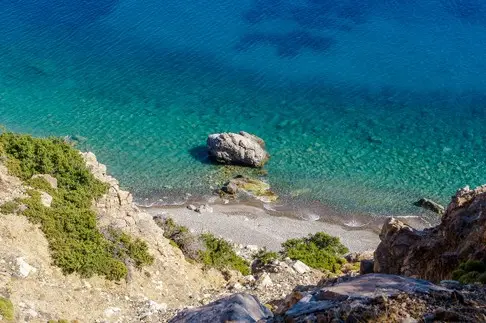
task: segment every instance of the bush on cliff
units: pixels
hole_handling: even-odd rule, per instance
[[[233,269],[239,271],[244,275],[249,275],[250,271],[249,264],[242,258],[236,254],[229,242],[221,238],[216,237],[210,233],[206,233],[201,236],[207,249],[201,252],[201,260],[205,265],[219,269]]]
[[[153,263],[153,257],[149,254],[147,245],[139,239],[133,239],[120,231],[110,230],[103,235],[96,226],[96,213],[91,209],[93,201],[106,193],[108,186],[95,178],[87,168],[83,159],[79,152],[58,138],[37,138],[27,135],[21,135],[3,131],[0,135],[1,157],[11,174],[17,176],[34,189],[27,191],[29,197],[16,202],[26,205],[26,209],[20,212],[34,223],[39,223],[49,243],[54,264],[60,267],[65,274],[78,273],[85,278],[97,274],[112,280],[118,280],[125,277],[127,273],[126,262],[132,262],[139,267]],[[42,178],[31,178],[37,174],[50,174],[58,180],[58,188],[54,189]],[[42,204],[40,191],[46,192],[54,198],[50,208]],[[4,205],[2,209],[12,210],[14,205]]]
[[[218,269],[230,269],[239,271],[244,275],[250,274],[249,264],[242,258],[236,254],[230,243],[209,233],[198,235],[191,233],[187,227],[176,224],[172,217],[165,218],[158,216],[154,218],[158,226],[162,228],[164,232],[164,237],[170,240],[171,244],[181,249],[185,257],[202,263],[206,266]]]
[[[464,262],[459,265],[458,269],[452,272],[452,279],[457,280],[463,284],[468,284],[477,283],[486,284],[486,265],[483,261],[473,260],[468,261]]]
[[[332,272],[336,272],[340,270],[341,266],[345,261],[342,256],[350,251],[340,242],[339,238],[331,236],[323,232],[319,232],[304,238],[294,239],[290,239],[282,244],[284,257],[288,257],[294,260],[299,260],[311,267],[321,270],[327,270]]]

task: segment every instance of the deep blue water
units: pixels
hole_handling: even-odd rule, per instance
[[[271,154],[268,179],[285,200],[303,204],[318,201],[344,212],[380,214],[417,214],[422,212],[411,205],[418,197],[427,196],[445,203],[458,187],[486,183],[486,54],[486,2],[477,0],[371,1],[273,0],[135,1],[131,0],[37,1],[3,0],[0,4],[0,122],[10,129],[41,135],[74,135],[85,138],[80,147],[93,150],[125,186],[136,192],[137,196],[168,202],[170,195],[207,194],[220,176],[221,168],[205,162],[203,146],[208,133],[243,130],[253,132],[265,139]]]

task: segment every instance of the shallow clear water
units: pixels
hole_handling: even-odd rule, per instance
[[[423,195],[445,203],[458,187],[486,183],[486,77],[486,4],[478,0],[379,1],[269,0],[156,1],[110,0],[86,1],[6,1],[0,3],[0,122],[12,130],[42,135],[74,135],[86,138],[80,146],[94,151],[123,185],[135,191],[140,198],[156,199],[185,192],[204,194],[219,176],[220,167],[205,163],[203,146],[208,133],[243,130],[255,133],[265,139],[272,157],[268,167],[268,180],[285,199],[302,204],[318,201],[345,212],[380,214],[414,214],[422,212],[411,204]]]

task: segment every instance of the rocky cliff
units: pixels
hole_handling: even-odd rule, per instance
[[[486,261],[486,184],[472,190],[466,187],[457,191],[447,208],[438,226],[420,231],[416,230],[396,219],[392,218],[388,219],[382,229],[380,236],[381,242],[375,252],[374,271],[380,273],[397,274],[427,279],[435,282],[445,279],[450,279],[454,270],[461,264],[469,260]]]
[[[199,300],[225,285],[226,281],[220,272],[213,270],[202,271],[201,267],[187,262],[179,249],[172,247],[163,236],[163,232],[153,221],[152,216],[142,212],[133,205],[130,193],[120,189],[117,180],[106,174],[106,167],[98,162],[92,153],[84,153],[84,157],[88,166],[98,179],[109,184],[109,191],[94,204],[99,228],[115,227],[147,242],[149,249],[155,260],[153,264],[140,270],[128,263],[129,273],[126,280],[117,282],[108,281],[102,277],[82,278],[78,274],[64,275],[58,267],[53,266],[48,242],[38,225],[32,224],[23,216],[8,214],[0,214],[0,299],[8,299],[13,303],[16,322],[32,321],[37,322],[64,319],[82,322],[126,322],[145,321],[162,322],[167,320],[171,309],[183,306],[200,304]],[[6,167],[0,165],[0,205],[24,194],[27,189],[18,178],[8,175]]]

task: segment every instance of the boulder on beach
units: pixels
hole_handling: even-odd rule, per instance
[[[239,133],[222,133],[209,135],[207,139],[207,146],[210,157],[220,163],[242,165],[253,167],[263,167],[270,157],[268,153],[265,149],[265,143],[261,138],[243,131]]]

